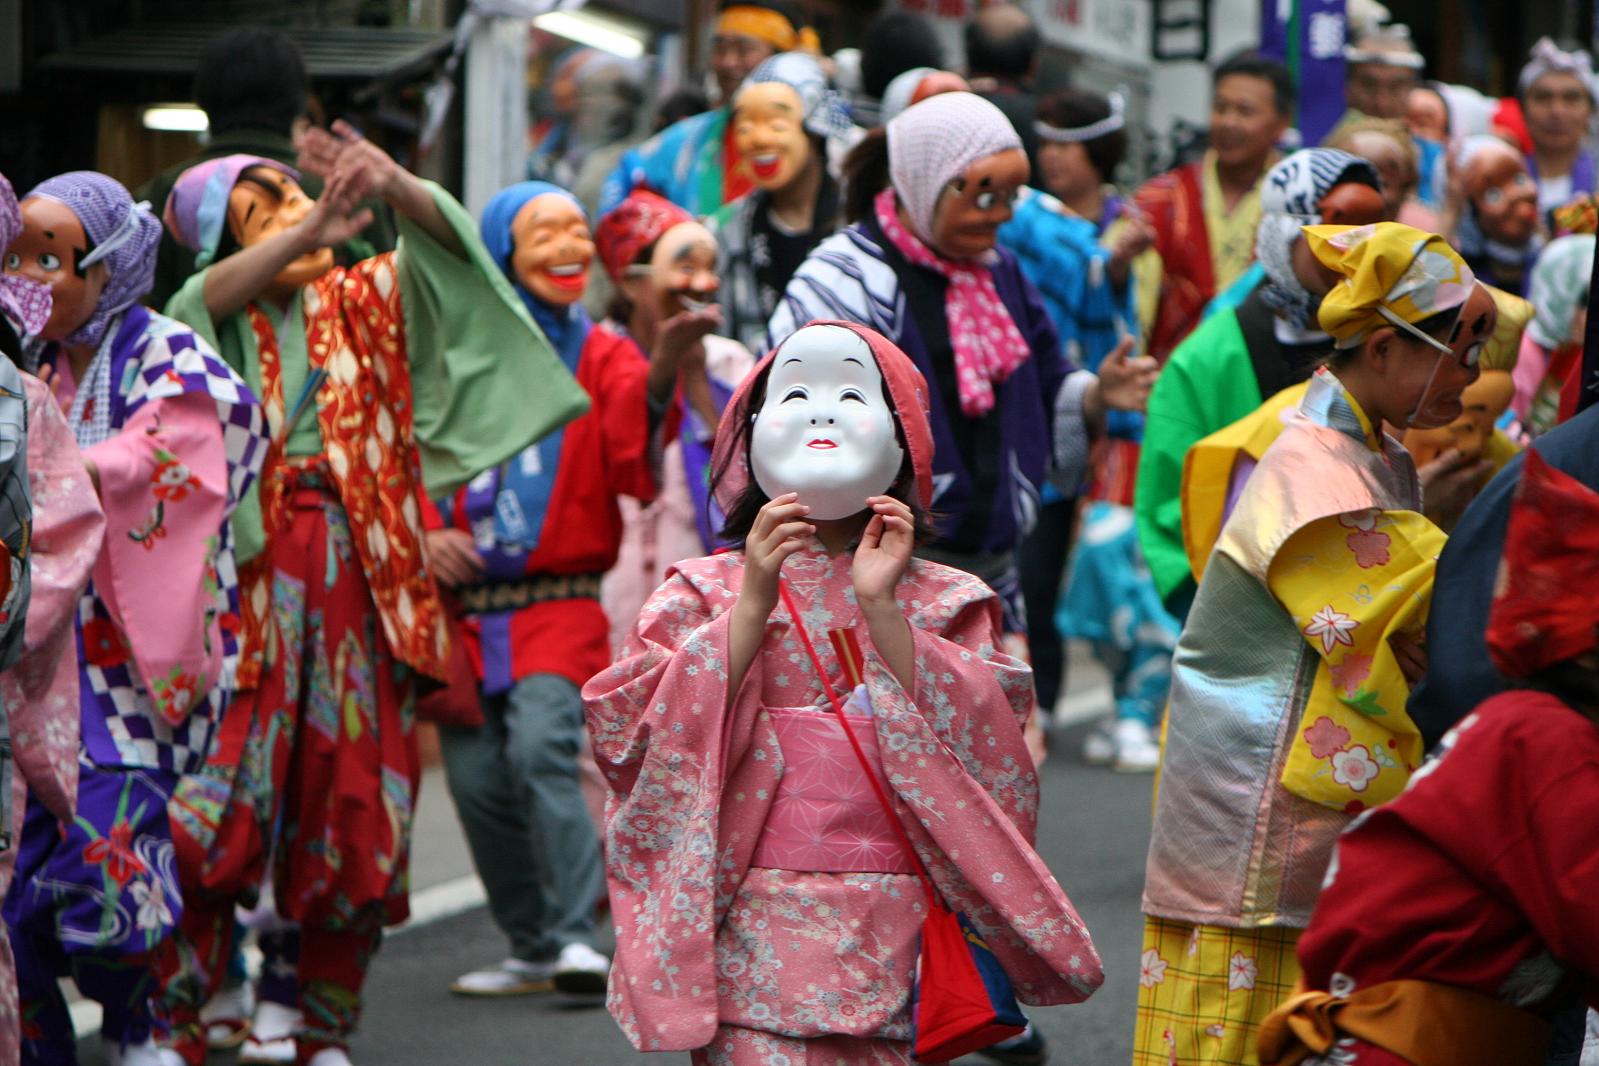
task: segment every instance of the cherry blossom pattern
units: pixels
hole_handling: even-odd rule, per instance
[[[1141,958],[1139,981],[1140,987],[1151,988],[1162,983],[1169,963],[1160,957],[1156,949],[1150,948],[1144,952]]]
[[[145,864],[132,849],[133,826],[125,822],[113,826],[108,835],[91,841],[82,851],[82,862],[91,865],[104,865],[107,873],[119,887],[125,886],[134,876],[148,871]],[[89,831],[94,831],[88,823],[79,818],[79,824]]]
[[[190,712],[201,695],[199,677],[194,674],[185,672],[176,665],[168,676],[151,679],[151,695],[158,712],[169,722],[181,722]]]
[[[1339,725],[1330,717],[1320,716],[1304,733],[1304,738],[1315,758],[1320,759],[1327,758],[1342,750],[1352,739],[1349,730]]]
[[[1339,645],[1354,646],[1353,632],[1359,626],[1359,622],[1351,616],[1338,611],[1330,604],[1313,614],[1310,622],[1303,629],[1303,633],[1308,637],[1319,637],[1321,642],[1324,654],[1329,654]]]
[[[1356,558],[1357,565],[1364,569],[1385,566],[1390,562],[1390,535],[1376,531],[1376,526],[1380,512],[1376,510],[1367,510],[1338,516],[1340,525],[1353,530],[1346,538],[1346,544]]]
[[[1337,662],[1329,665],[1329,673],[1334,686],[1346,696],[1354,696],[1371,674],[1374,663],[1374,656],[1351,652],[1346,654]]]
[[[157,465],[151,477],[152,492],[160,500],[179,503],[193,491],[201,487],[200,481],[184,463],[174,454],[158,447],[155,452]]]
[[[1228,987],[1230,991],[1255,989],[1258,976],[1258,966],[1252,956],[1242,952],[1235,952],[1230,959],[1228,971]]]
[[[1332,755],[1333,775],[1335,781],[1356,792],[1364,792],[1380,771],[1379,765],[1372,757],[1366,746],[1357,744]]]

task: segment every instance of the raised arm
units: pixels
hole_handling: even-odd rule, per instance
[[[352,204],[372,195],[380,197],[399,214],[416,224],[439,244],[461,258],[466,258],[466,252],[455,231],[444,218],[426,184],[397,163],[380,148],[343,120],[334,122],[331,133],[314,127],[303,140],[298,162],[302,169],[331,180],[342,176],[350,181],[355,197]]]
[[[264,294],[284,268],[302,256],[322,248],[343,243],[358,234],[373,219],[370,211],[355,208],[362,196],[356,193],[355,176],[335,174],[328,182],[323,194],[302,221],[274,236],[229,255],[212,266],[205,275],[203,291],[207,312],[214,323],[221,323]]]

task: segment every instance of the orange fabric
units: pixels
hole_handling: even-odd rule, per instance
[[[315,400],[326,460],[350,524],[353,543],[371,590],[382,633],[396,659],[435,679],[447,679],[449,644],[444,613],[434,582],[425,565],[419,507],[420,467],[413,435],[411,390],[399,285],[392,252],[347,267],[335,268],[307,286],[304,295],[307,348],[312,370],[328,369]],[[252,304],[246,309],[257,340],[264,406],[274,433],[259,480],[263,526],[269,539],[287,527],[284,431],[285,408],[276,335],[265,314]],[[243,642],[238,684],[245,690],[259,684],[271,605],[270,551],[240,567]]]
[[[715,33],[747,36],[769,43],[780,52],[796,50],[817,54],[820,50],[818,37],[809,27],[797,29],[785,16],[774,10],[753,5],[736,5],[723,10],[716,21]]]
[[[1433,982],[1404,980],[1376,984],[1343,997],[1324,992],[1300,992],[1281,1005],[1262,1024],[1258,1046],[1262,1066],[1297,1066],[1310,1058],[1328,1053],[1339,1039],[1351,1036],[1404,1058],[1416,1066],[1458,1066],[1469,1063],[1492,1063],[1496,1066],[1539,1066],[1544,1060],[1549,1038],[1549,1024],[1532,1014],[1471,991]]]

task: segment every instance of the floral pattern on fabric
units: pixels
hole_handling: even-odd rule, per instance
[[[1300,971],[1294,951],[1300,930],[1269,927],[1242,929],[1185,923],[1150,917],[1145,920],[1143,964],[1138,988],[1138,1009],[1132,1066],[1258,1066],[1256,1047],[1259,1025],[1282,1000],[1292,994]]]
[[[1388,640],[1399,635],[1419,642],[1424,631],[1436,560],[1444,545],[1444,534],[1417,512],[1364,510],[1319,520],[1294,533],[1276,556],[1269,573],[1270,591],[1290,614],[1322,662],[1282,773],[1283,784],[1290,792],[1332,808],[1356,812],[1396,796],[1422,758],[1423,744],[1405,708],[1410,689]]]
[[[419,496],[421,477],[412,420],[412,398],[404,319],[394,253],[386,253],[345,268],[334,268],[303,290],[306,346],[312,372],[327,372],[315,396],[316,415],[332,480],[352,531],[354,547],[370,588],[382,634],[400,661],[430,676],[445,678],[449,639],[437,590],[424,564]],[[286,410],[276,333],[264,312],[252,304],[246,309],[257,344],[264,405],[273,440],[263,467],[260,496],[263,524],[269,538],[286,524],[288,477],[283,445]],[[259,683],[271,596],[271,568],[259,557],[242,568],[245,649],[240,671],[240,688]]]
[[[821,684],[781,610],[775,611],[741,690],[730,699],[724,683],[730,613],[742,581],[742,555],[733,553],[680,563],[647,603],[617,662],[584,689],[594,754],[611,791],[606,818],[607,874],[619,935],[608,1006],[635,1047],[648,1051],[704,1048],[729,1016],[779,1032],[895,1034],[918,918],[913,879],[900,875],[783,873],[748,868],[784,768],[767,707],[822,707]],[[1038,784],[1020,729],[1033,700],[1028,669],[996,649],[1000,608],[992,593],[974,578],[941,566],[914,560],[898,588],[898,599],[913,629],[917,680],[912,700],[878,659],[863,626],[858,626],[882,762],[903,823],[947,904],[967,914],[994,950],[1024,1000],[1037,1003],[1081,1001],[1101,982],[1100,962],[1078,916],[1033,848]],[[783,570],[812,634],[858,623],[846,556],[830,557],[813,544],[787,561]],[[886,940],[868,944],[832,927],[835,905],[845,923],[875,908]],[[841,969],[864,980],[853,999],[832,983]],[[824,641],[816,647],[836,686],[844,673]],[[849,884],[862,899],[843,905]]]

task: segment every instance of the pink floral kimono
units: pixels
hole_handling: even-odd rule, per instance
[[[644,607],[618,661],[584,688],[590,738],[607,787],[606,859],[617,944],[607,1005],[633,1045],[643,1051],[695,1051],[696,1064],[803,1062],[825,1048],[828,1062],[909,1063],[911,1026],[908,1004],[926,898],[825,699],[822,685],[783,607],[772,612],[761,648],[737,693],[726,690],[731,611],[744,579],[742,551],[678,563]],[[946,902],[976,923],[1028,1004],[1075,1002],[1086,998],[1103,979],[1099,957],[1072,905],[1033,848],[1039,787],[1021,732],[1033,698],[1028,667],[998,650],[1001,604],[982,581],[951,568],[915,559],[901,579],[896,594],[913,631],[916,683],[908,693],[877,655],[854,603],[850,552],[830,555],[814,539],[782,569],[835,690],[846,691],[843,671],[824,635],[830,629],[854,625],[864,656],[868,706],[854,700],[855,732],[887,783],[900,821]],[[899,350],[865,327],[849,326],[868,340],[889,384],[925,498],[930,494],[930,443],[922,378]],[[751,383],[764,378],[769,355],[727,406],[722,431],[749,412]]]
[[[72,626],[79,600],[100,550],[105,520],[73,435],[46,386],[30,375],[21,375],[27,406],[27,467],[32,506],[32,529],[28,558],[31,586],[22,656],[0,675],[0,696],[7,716],[17,773],[11,779],[8,832],[14,842],[20,837],[26,798],[29,792],[59,820],[72,820],[78,775],[78,662]],[[7,934],[0,927],[0,1066],[14,1066],[20,1057],[16,978]],[[15,847],[0,852],[0,899],[8,890],[16,857]]]

